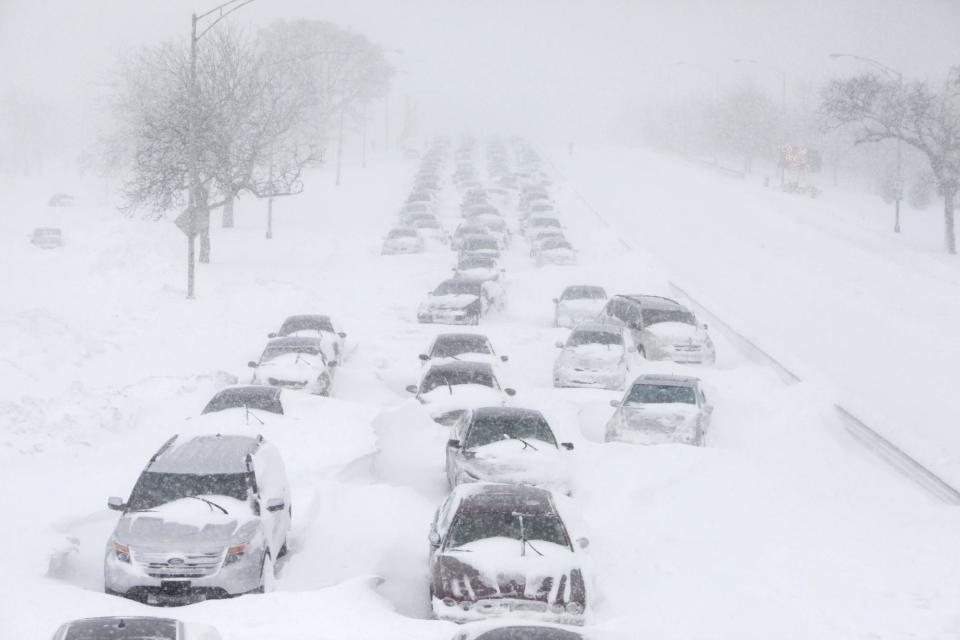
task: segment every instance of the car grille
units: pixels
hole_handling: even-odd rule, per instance
[[[676,344],[678,345],[673,345],[675,350],[679,351],[688,352],[696,352],[701,350],[701,346],[694,344]]]
[[[156,578],[198,578],[211,575],[217,571],[223,562],[223,551],[177,554],[156,550],[143,550],[133,549],[133,560],[150,576]]]

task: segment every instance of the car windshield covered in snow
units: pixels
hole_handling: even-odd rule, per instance
[[[443,358],[444,357],[454,357],[461,354],[468,353],[491,354],[489,342],[485,336],[479,335],[458,334],[454,335],[446,335],[438,336],[432,348],[431,357]]]
[[[320,344],[292,343],[287,343],[283,344],[271,344],[266,347],[261,357],[260,362],[265,363],[282,355],[289,354],[322,355],[322,350]]]
[[[286,319],[281,326],[278,335],[283,336],[287,336],[298,331],[311,330],[335,333],[329,316],[313,315],[304,315],[302,316],[293,316]]]
[[[492,269],[496,267],[496,259],[488,256],[475,256],[467,256],[460,260],[458,268],[462,270],[467,269]]]
[[[466,366],[462,367],[453,367],[433,368],[427,373],[422,382],[420,392],[427,393],[440,387],[463,385],[480,385],[493,388],[495,383],[491,369],[487,366]]]
[[[562,546],[569,546],[568,536],[561,520],[556,514],[525,514],[513,511],[461,511],[454,520],[449,530],[447,540],[447,548],[457,548],[479,540],[494,538],[508,538],[520,541],[543,541]],[[519,544],[517,554],[521,552]]]
[[[606,292],[602,287],[592,286],[572,286],[565,289],[561,297],[562,300],[587,299],[598,300],[602,300],[607,298]]]
[[[391,229],[388,233],[388,239],[415,238],[417,237],[417,233],[414,229],[408,228],[397,228]]]
[[[691,387],[676,385],[669,385],[647,384],[633,385],[625,402],[627,404],[644,404],[675,403],[696,404],[695,390]]]
[[[646,308],[642,310],[643,325],[648,326],[654,324],[668,322],[674,322],[692,325],[696,324],[694,315],[689,311],[681,308],[671,309]]]
[[[467,295],[480,296],[482,289],[482,283],[476,280],[462,279],[451,279],[443,282],[434,290],[433,295],[441,296],[448,295]]]
[[[131,511],[148,510],[178,499],[200,496],[228,496],[244,502],[248,498],[249,477],[248,473],[196,474],[168,473],[145,471],[140,476],[131,494],[127,509]]]
[[[476,636],[475,640],[584,640],[583,636],[578,633],[554,627],[522,626],[511,626],[503,628],[490,630]]]
[[[253,386],[229,388],[220,391],[210,400],[201,413],[205,414],[235,408],[244,408],[255,409],[283,415],[283,409],[280,399],[280,389],[267,386],[251,385]]]
[[[491,250],[495,250],[499,251],[499,246],[496,239],[492,237],[482,236],[473,236],[464,239],[462,247],[464,251]]]
[[[620,331],[608,331],[589,329],[582,330],[578,329],[572,332],[567,342],[567,346],[574,347],[593,344],[606,345],[623,345],[623,339]]]
[[[464,445],[467,450],[504,440],[513,439],[524,441],[534,440],[551,444],[556,446],[556,441],[551,429],[542,415],[535,411],[513,411],[508,409],[492,411],[479,411],[474,415],[469,428]]]
[[[572,247],[569,242],[560,238],[555,238],[551,237],[543,241],[541,245],[541,250],[569,249],[572,250]]]
[[[73,621],[69,626],[62,640],[177,640],[177,621],[172,619],[128,617],[126,618],[97,618]]]
[[[559,228],[563,225],[555,218],[534,218],[530,223],[531,226],[538,227],[548,227]]]

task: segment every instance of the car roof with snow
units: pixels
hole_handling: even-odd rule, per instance
[[[281,326],[281,331],[294,331],[312,329],[332,331],[332,321],[328,315],[312,314],[301,314],[289,316],[285,319]]]
[[[527,514],[540,515],[556,514],[556,510],[548,490],[527,485],[491,483],[467,483],[459,486],[453,490],[454,497],[458,500],[458,512],[519,512]]]
[[[632,294],[628,295],[621,295],[621,297],[640,304],[644,307],[662,309],[682,309],[686,310],[685,306],[673,299],[661,296],[641,294]]]
[[[520,420],[526,418],[543,418],[542,413],[538,410],[526,408],[494,406],[495,407],[483,407],[475,409],[471,411],[471,418],[495,419],[516,419]]]
[[[221,474],[244,473],[248,471],[247,456],[256,452],[263,440],[261,436],[227,435],[198,435],[187,440],[180,441],[178,435],[171,438],[157,453],[149,466],[149,471],[165,473],[196,474]]]
[[[323,345],[321,338],[315,337],[286,336],[270,339],[267,344],[268,347],[308,347],[317,348]]]
[[[219,391],[211,398],[201,413],[206,414],[236,408],[258,409],[282,415],[284,413],[281,398],[281,388],[264,385],[239,385],[225,388]]]
[[[652,384],[695,387],[699,384],[700,379],[696,377],[671,374],[642,374],[635,379],[631,386],[639,384]]]
[[[469,333],[464,332],[460,333],[444,333],[436,335],[434,346],[449,342],[461,344],[466,343],[485,345],[489,342],[486,335],[477,333]]]

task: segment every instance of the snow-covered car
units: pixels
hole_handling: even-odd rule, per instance
[[[515,395],[515,389],[502,387],[491,364],[486,362],[466,361],[432,363],[428,368],[417,385],[409,385],[406,390],[415,395],[418,401],[427,407],[434,420],[448,426],[462,417],[466,410],[480,407],[505,405],[507,398]]]
[[[557,228],[542,228],[534,231],[527,236],[530,243],[530,256],[535,257],[545,241],[553,239],[566,240],[566,237],[562,230]]]
[[[291,520],[290,489],[279,450],[259,436],[217,434],[182,439],[174,435],[150,459],[127,500],[111,496],[108,507],[123,512],[106,546],[104,564],[105,592],[153,604],[182,604],[204,599],[229,597],[254,592],[262,592],[273,584],[274,563],[286,553]]]
[[[460,224],[454,232],[451,241],[451,248],[457,250],[461,247],[464,238],[478,235],[482,236],[487,234],[486,227],[478,222],[467,221]]]
[[[487,201],[486,191],[481,199],[469,199],[465,198],[461,206],[461,212],[464,218],[470,218],[482,215],[491,215],[500,217],[501,213],[496,207]]]
[[[607,302],[608,296],[603,287],[591,285],[572,285],[565,288],[560,297],[553,300],[555,305],[554,318],[554,326],[571,328],[582,322],[595,320]]]
[[[680,363],[714,364],[716,356],[715,347],[707,331],[707,326],[699,324],[693,312],[675,300],[652,295],[616,295],[608,301],[601,314],[602,318],[614,319],[624,324],[631,333],[632,341],[642,355],[651,360],[667,360]]]
[[[339,364],[336,360],[327,360],[322,340],[318,338],[302,337],[278,337],[268,341],[259,361],[249,361],[248,366],[254,370],[252,383],[294,389],[302,389],[314,394],[327,395],[331,393],[335,367]]]
[[[555,387],[588,387],[610,389],[622,389],[626,381],[628,370],[627,346],[623,327],[618,324],[589,322],[580,324],[572,330],[566,342],[557,342],[556,346],[561,349],[553,368],[553,383]]]
[[[485,362],[495,365],[509,360],[507,355],[498,355],[486,335],[467,333],[444,333],[436,336],[424,353],[419,354],[419,358],[423,364],[433,363],[451,360]]]
[[[48,206],[55,207],[71,207],[75,205],[75,200],[73,196],[65,193],[57,193],[52,196],[48,202]]]
[[[284,415],[284,407],[281,398],[281,388],[258,385],[237,385],[221,389],[211,398],[202,410],[201,415],[228,411],[232,409],[243,409],[261,411],[280,415]]]
[[[499,258],[501,254],[500,247],[500,239],[485,232],[483,235],[468,235],[463,237],[459,244],[459,254],[458,259],[462,259],[465,255],[481,255],[495,258]]]
[[[44,249],[52,249],[62,247],[64,243],[62,233],[59,228],[36,228],[28,237],[30,243],[39,248]]]
[[[401,223],[405,225],[416,216],[423,215],[434,215],[434,207],[430,204],[426,202],[407,202],[400,208],[399,216]]]
[[[185,623],[173,618],[138,616],[115,616],[78,619],[63,624],[54,634],[52,640],[221,640],[221,635],[214,627],[194,622]]]
[[[510,244],[511,238],[510,232],[504,219],[497,213],[481,213],[468,217],[469,222],[481,224],[484,228],[486,234],[496,238],[501,249],[507,248]]]
[[[419,306],[417,314],[418,323],[462,324],[477,325],[482,317],[491,309],[502,308],[503,302],[503,289],[497,282],[476,280],[467,278],[453,278],[444,281],[437,286]]]
[[[577,263],[577,258],[576,253],[571,244],[563,238],[548,238],[538,243],[534,250],[534,258],[537,266],[552,265],[573,265]]]
[[[346,333],[338,328],[329,315],[309,314],[289,316],[281,325],[277,332],[268,334],[268,338],[287,337],[315,337],[321,339],[327,359],[340,362],[345,348]]]
[[[430,598],[434,614],[437,618],[459,622],[505,617],[531,619],[568,624],[584,624],[587,604],[587,590],[580,559],[563,520],[549,491],[532,486],[489,483],[471,483],[457,486],[437,510],[430,532]],[[586,538],[577,540],[578,549],[587,546]]]
[[[462,625],[451,640],[588,640],[587,636],[566,626],[532,621],[516,621],[512,622],[490,621],[479,621]]]
[[[450,238],[440,222],[434,216],[429,217],[425,217],[414,220],[410,223],[421,235],[425,239],[436,243],[445,245],[449,243]]]
[[[417,229],[410,227],[396,227],[389,231],[383,241],[381,255],[392,255],[399,254],[420,253],[424,251],[424,241]]]
[[[469,278],[484,281],[501,281],[504,271],[500,268],[496,259],[488,256],[470,254],[463,257],[458,261],[458,265],[453,268],[454,276],[458,278]]]
[[[448,482],[451,488],[460,484],[485,481],[538,486],[563,493],[570,493],[569,462],[565,454],[575,447],[570,441],[559,444],[546,418],[537,410],[509,407],[482,407],[468,412],[463,419],[454,423],[446,448],[446,470]]]
[[[559,219],[553,216],[547,215],[532,215],[527,218],[524,227],[524,234],[529,238],[537,229],[552,228],[562,230],[563,226]]]
[[[425,203],[429,206],[435,208],[438,203],[438,199],[437,194],[430,190],[413,190],[407,198],[407,203]]]
[[[677,443],[704,446],[713,408],[707,401],[698,378],[672,375],[648,374],[637,377],[620,401],[612,400],[610,405],[617,409],[606,425],[605,440],[645,444]]]

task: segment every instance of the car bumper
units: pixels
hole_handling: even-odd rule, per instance
[[[700,436],[686,429],[671,431],[665,431],[661,429],[626,428],[621,426],[608,426],[605,435],[605,442],[617,442],[640,445],[679,444],[698,446],[702,444]]]
[[[208,599],[227,598],[255,591],[261,586],[260,554],[250,554],[240,561],[228,566],[221,565],[212,574],[201,577],[183,578],[162,578],[148,575],[141,566],[134,561],[127,563],[117,560],[113,553],[109,552],[104,564],[104,584],[106,592],[152,604],[187,604]]]
[[[448,604],[435,596],[432,600],[433,612],[436,618],[459,623],[487,620],[505,617],[532,620],[543,622],[581,626],[585,624],[585,613],[572,613],[565,610],[555,611],[544,601],[513,598],[484,599],[473,602],[465,601]]]
[[[671,345],[669,346],[661,346],[645,347],[645,354],[648,359],[655,360],[665,360],[683,364],[713,364],[715,361],[715,350],[703,347],[694,350],[690,349],[679,349]]]
[[[419,323],[453,324],[454,325],[469,325],[475,323],[475,315],[464,311],[434,311],[426,313],[418,313],[417,319]]]

